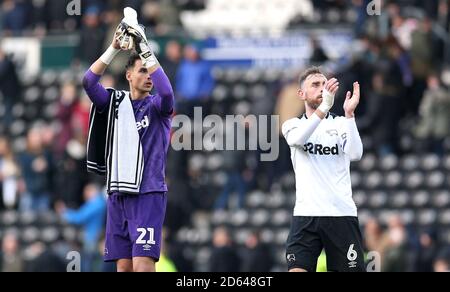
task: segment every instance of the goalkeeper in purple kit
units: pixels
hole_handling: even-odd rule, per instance
[[[83,80],[83,86],[93,103],[91,112],[88,145],[87,170],[105,175],[108,191],[106,238],[104,257],[105,261],[115,261],[119,272],[148,272],[155,271],[155,263],[160,259],[162,230],[167,202],[167,187],[165,181],[165,170],[166,158],[170,140],[171,119],[174,103],[174,94],[168,78],[160,66],[149,45],[143,29],[138,25],[136,12],[132,9],[125,8],[125,17],[115,34],[113,42],[106,52],[94,63],[86,73]],[[126,78],[129,83],[129,92],[104,87],[98,82],[106,69],[120,50],[136,50],[131,54],[126,69]],[[149,95],[154,87],[157,95]]]

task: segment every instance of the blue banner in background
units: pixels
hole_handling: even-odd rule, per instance
[[[298,32],[285,34],[281,36],[265,37],[210,37],[203,42],[203,46],[202,55],[204,59],[211,62],[213,66],[248,67],[297,67],[307,64],[312,53],[311,34],[319,41],[329,58],[337,60],[349,52],[352,41],[354,37],[351,31],[314,31],[314,33],[308,32]]]

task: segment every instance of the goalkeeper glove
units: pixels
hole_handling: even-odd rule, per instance
[[[133,36],[135,44],[135,48],[141,59],[144,66],[149,68],[159,63],[158,62],[146,37],[145,31],[144,27],[138,24],[137,15],[136,11],[133,9],[128,7],[124,9],[124,14],[125,16],[121,24],[122,27],[126,30],[129,35]]]

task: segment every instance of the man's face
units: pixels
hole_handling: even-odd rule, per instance
[[[315,74],[307,77],[307,78],[304,82],[302,87],[299,91],[299,96],[306,102],[309,107],[313,109],[317,109],[322,102],[323,101],[322,94],[325,87],[325,83],[327,82],[327,78],[321,74]]]
[[[130,89],[134,89],[141,92],[151,92],[153,85],[148,69],[142,65],[142,61],[138,59],[135,63],[134,67],[131,68],[127,71],[126,76],[130,84]]]

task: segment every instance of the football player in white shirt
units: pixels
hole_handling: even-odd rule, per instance
[[[291,150],[291,156],[296,178],[296,201],[290,233],[288,238],[286,255],[289,271],[294,272],[312,272],[316,271],[317,259],[324,248],[327,256],[327,270],[332,271],[350,271],[361,272],[365,271],[364,258],[361,233],[357,216],[357,209],[352,197],[350,174],[350,162],[360,160],[363,153],[363,147],[355,121],[355,111],[360,101],[360,85],[356,81],[353,85],[353,95],[349,90],[344,103],[345,117],[337,117],[329,112],[334,103],[334,98],[339,88],[339,82],[335,78],[328,80],[319,68],[314,67],[307,70],[300,78],[299,96],[305,103],[306,112],[303,116],[286,121],[282,126],[282,132]]]

